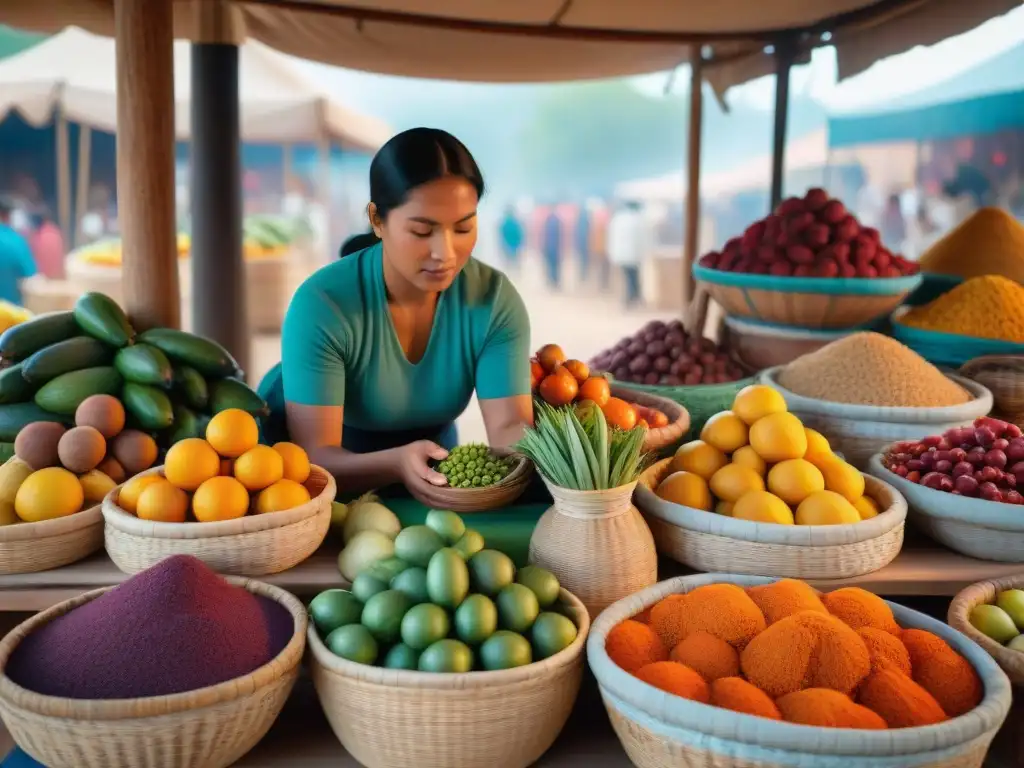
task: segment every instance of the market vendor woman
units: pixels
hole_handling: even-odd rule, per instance
[[[259,388],[272,410],[265,437],[272,441],[288,439],[305,447],[313,461],[334,474],[342,491],[358,491],[402,482],[415,497],[430,485],[446,485],[445,479],[428,462],[443,459],[455,442],[454,420],[465,410],[475,389],[491,446],[509,446],[519,439],[524,425],[532,420],[529,362],[529,319],[520,296],[504,274],[471,258],[477,239],[477,206],[485,188],[481,172],[467,148],[453,136],[437,129],[417,128],[396,135],[381,148],[371,163],[368,215],[377,242],[315,272],[296,291],[282,325],[282,363],[267,374]]]

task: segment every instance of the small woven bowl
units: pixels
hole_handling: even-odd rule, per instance
[[[952,601],[947,616],[948,625],[964,634],[988,652],[1007,675],[1014,686],[1024,689],[1024,652],[1013,650],[1002,645],[982,633],[971,624],[969,618],[971,610],[977,605],[994,603],[999,592],[1010,589],[1024,589],[1024,573],[1003,578],[975,583],[961,590]]]
[[[969,360],[960,368],[959,373],[989,389],[993,397],[993,411],[1002,418],[1017,424],[1024,422],[1024,355],[986,355]]]
[[[611,389],[612,395],[625,401],[662,411],[670,422],[664,427],[648,429],[642,450],[646,452],[660,451],[679,444],[687,434],[690,426],[690,417],[686,408],[680,402],[637,388],[613,383]]]
[[[0,575],[36,572],[59,568],[85,558],[103,548],[103,520],[101,505],[97,504],[71,515],[54,519],[30,523],[26,522],[0,527]]]
[[[515,463],[510,473],[499,482],[491,486],[468,488],[454,488],[443,486],[430,486],[419,495],[421,501],[436,509],[450,510],[459,513],[470,513],[492,510],[512,505],[526,490],[534,471],[533,463],[525,456],[510,449],[498,448],[490,448],[491,452],[500,457],[512,457]]]

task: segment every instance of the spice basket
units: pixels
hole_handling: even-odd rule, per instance
[[[951,290],[964,281],[962,277],[937,273],[922,272],[922,281],[918,288],[907,297],[904,303],[909,306],[919,306],[930,302]]]
[[[293,509],[218,522],[170,523],[141,520],[117,505],[120,486],[111,491],[104,500],[102,509],[106,550],[117,567],[125,573],[137,573],[172,555],[182,554],[195,556],[219,573],[246,576],[256,576],[280,572],[293,567],[313,554],[326,537],[330,523],[331,504],[336,494],[335,479],[327,472],[314,464],[309,478],[305,484],[311,495],[311,501]],[[156,467],[147,473],[162,473],[162,467]]]
[[[973,665],[984,685],[985,695],[978,708],[938,725],[877,731],[811,727],[751,716],[681,698],[651,687],[618,667],[605,652],[606,637],[617,624],[669,595],[684,593],[709,583],[730,582],[744,587],[773,582],[770,578],[710,574],[675,578],[656,585],[613,605],[594,622],[588,644],[587,655],[613,726],[630,760],[639,768],[659,768],[693,766],[727,768],[841,768],[845,766],[869,766],[873,768],[980,768],[992,741],[1007,716],[1011,702],[1011,686],[1006,676],[986,653],[966,637],[939,621],[890,602],[896,620],[903,628],[921,628],[939,635]]]
[[[921,275],[892,278],[842,278],[786,277],[726,272],[694,264],[693,277],[705,285],[711,297],[723,307],[728,315],[782,325],[811,329],[847,329],[862,325],[892,312],[921,282]]]
[[[957,552],[977,559],[1011,563],[1024,563],[1024,510],[1021,506],[955,495],[911,482],[889,471],[882,463],[883,451],[871,457],[868,470],[871,474],[893,485],[907,500],[910,521],[936,541]]]
[[[960,368],[960,374],[986,387],[992,392],[995,412],[1008,421],[1019,424],[1024,421],[1024,355],[987,355],[972,359]]]
[[[987,652],[1007,675],[1013,685],[1019,688],[1024,688],[1024,653],[1007,648],[976,629],[969,621],[969,616],[972,609],[979,604],[994,603],[998,593],[1003,590],[1024,588],[1024,573],[999,579],[980,582],[969,586],[960,591],[953,600],[948,611],[947,620],[950,626],[967,636]]]
[[[940,407],[891,407],[844,404],[804,397],[791,392],[778,383],[779,367],[761,372],[760,381],[773,387],[783,394],[789,410],[801,419],[805,426],[815,429],[825,435],[833,449],[843,453],[847,461],[862,470],[866,469],[869,458],[883,447],[895,441],[919,439],[954,427],[970,425],[975,419],[988,414],[992,408],[992,393],[979,383],[951,374],[947,376],[968,391],[974,399],[959,405]]]
[[[995,339],[990,339],[922,329],[904,324],[900,321],[909,308],[901,307],[892,314],[891,324],[893,337],[934,364],[958,367],[977,357],[992,355],[1017,355],[1024,354],[1024,344]]]
[[[690,415],[685,407],[672,399],[618,384],[612,384],[611,389],[612,396],[658,410],[665,414],[669,421],[665,427],[648,429],[642,450],[646,452],[659,451],[680,443],[690,428]]]
[[[355,663],[334,655],[324,645],[311,625],[308,630],[312,676],[324,713],[340,742],[358,763],[369,768],[479,768],[485,766],[524,768],[535,763],[559,735],[576,701],[583,670],[583,654],[590,624],[586,609],[578,599],[563,588],[561,592],[562,611],[576,623],[579,635],[571,645],[547,659],[510,670],[441,674],[388,669]]]
[[[281,603],[293,615],[295,631],[289,643],[276,658],[244,677],[194,691],[170,695],[134,699],[104,700],[71,699],[37,694],[18,686],[2,672],[18,643],[36,629],[105,593],[110,587],[88,592],[33,616],[10,632],[0,643],[0,716],[15,742],[33,758],[50,768],[223,768],[236,762],[262,739],[277,718],[297,679],[306,641],[307,615],[301,601],[279,588],[246,579],[228,578],[229,582]]]
[[[502,457],[512,457],[515,461],[515,465],[507,476],[498,483],[490,486],[471,488],[454,488],[439,486],[430,486],[420,493],[420,499],[434,508],[450,510],[459,513],[470,513],[496,509],[510,505],[523,494],[528,487],[533,474],[533,463],[525,456],[509,449],[493,448],[492,453]]]
[[[730,347],[745,366],[752,370],[759,371],[772,367],[786,364],[805,354],[811,353],[832,342],[855,331],[854,329],[829,330],[812,330],[773,325],[744,318],[726,317],[724,321],[728,334]]]
[[[528,560],[553,572],[562,585],[581,600],[594,618],[608,605],[657,581],[657,553],[651,531],[631,500],[637,481],[613,489],[601,491],[578,491],[555,486],[542,477],[555,502],[539,519],[530,540]]]
[[[666,459],[645,470],[638,483],[635,499],[650,527],[659,551],[683,564],[700,571],[744,573],[816,580],[850,578],[875,571],[890,563],[902,549],[907,503],[892,486],[871,476],[865,476],[866,492],[878,505],[881,511],[877,517],[854,524],[818,526],[768,524],[736,519],[666,501],[655,495],[655,488],[668,473],[672,460]]]
[[[695,439],[708,419],[716,413],[730,408],[737,392],[755,381],[751,378],[746,378],[738,381],[720,384],[681,386],[646,385],[631,383],[621,385],[635,392],[650,394],[682,405],[686,410],[690,419],[690,427],[683,440]]]
[[[100,504],[67,516],[44,521],[11,525],[0,527],[0,575],[45,571],[70,564],[89,556],[103,547],[103,518]]]

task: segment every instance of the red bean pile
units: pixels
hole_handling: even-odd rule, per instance
[[[674,320],[667,324],[656,320],[648,323],[636,335],[622,338],[615,346],[600,353],[590,363],[591,369],[610,372],[617,381],[656,385],[672,386],[726,383],[744,378],[744,371],[732,360],[727,351],[708,339],[687,335],[681,321]]]
[[[831,199],[825,189],[811,188],[803,198],[791,197],[781,202],[773,214],[750,225],[742,236],[729,240],[721,252],[710,252],[700,258],[699,263],[703,267],[732,272],[781,276],[826,277],[892,278],[915,274],[919,265],[894,254],[882,243],[877,228],[863,227],[839,200]]]
[[[920,441],[899,442],[883,458],[883,464],[897,475],[930,488],[959,495],[1012,504],[1024,504],[1024,496],[1018,489],[1024,489],[1024,437],[1019,426],[990,417],[976,419],[972,427],[952,428],[940,436],[929,436]]]

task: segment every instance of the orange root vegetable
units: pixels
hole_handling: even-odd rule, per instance
[[[709,682],[721,678],[738,676],[739,672],[739,655],[733,647],[723,640],[706,632],[696,632],[689,635],[677,644],[670,654],[670,660],[686,665],[697,672]]]
[[[876,713],[866,707],[856,703],[846,695],[830,689],[809,688],[780,697],[776,703],[783,719],[789,722],[811,726],[841,728],[866,729],[884,729],[888,727],[884,719]]]
[[[823,595],[822,600],[829,613],[840,619],[855,630],[868,626],[898,635],[901,631],[888,605],[880,597],[860,588],[850,587],[832,591]]]
[[[804,582],[792,579],[783,579],[773,583],[747,588],[747,593],[760,610],[769,625],[796,613],[807,610],[817,611],[824,614],[828,612],[815,590]]]
[[[715,680],[710,684],[710,704],[733,711],[776,720],[781,720],[781,715],[776,705],[768,695],[750,683],[739,677],[728,677]]]
[[[935,698],[921,686],[892,666],[886,665],[872,672],[860,687],[858,698],[859,703],[876,712],[887,722],[890,728],[915,727],[940,723],[947,720],[947,716]]]
[[[766,625],[763,615],[743,589],[733,584],[718,583],[699,587],[681,596],[681,600],[669,602],[665,599],[652,610],[651,625],[667,647],[673,648],[682,640],[694,632],[707,632],[738,648],[743,648],[752,638],[765,629]]]
[[[867,646],[870,656],[873,670],[885,663],[891,664],[908,676],[911,676],[912,668],[910,656],[908,650],[899,637],[883,630],[872,627],[863,627],[856,631]]]
[[[656,633],[648,626],[633,620],[625,620],[611,630],[606,639],[605,649],[611,659],[626,672],[635,673],[641,668],[653,663],[666,660],[668,656],[666,649]]]
[[[931,694],[949,717],[956,717],[969,711],[980,703],[984,694],[982,682],[971,664],[940,637],[926,630],[908,629],[902,632],[902,640],[909,653],[913,680]]]
[[[646,665],[635,673],[637,678],[663,691],[685,698],[705,703],[709,703],[709,690],[706,681],[697,672],[682,664],[670,661],[662,661]]]
[[[871,671],[870,654],[862,638],[837,618],[814,611],[804,611],[778,621],[754,638],[741,653],[741,669],[748,680],[774,698],[806,688],[828,688],[850,695]]]

